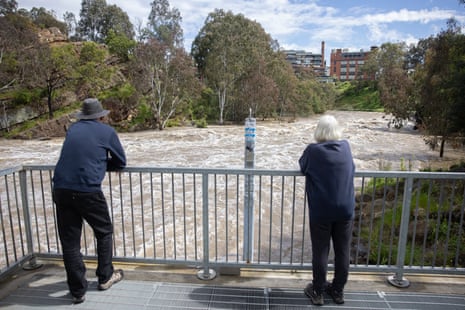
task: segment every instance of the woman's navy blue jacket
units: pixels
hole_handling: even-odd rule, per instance
[[[306,177],[306,192],[310,210],[310,220],[314,221],[327,222],[345,220],[349,220],[353,218],[355,205],[354,190],[354,177],[355,167],[350,147],[348,141],[344,140],[339,140],[308,144],[299,161],[301,171]]]
[[[68,130],[64,141],[59,159],[56,165],[53,180],[53,187],[59,189],[68,189],[83,192],[96,192],[101,190],[101,184],[106,172],[120,170],[126,166],[126,158],[125,153],[115,130],[110,126],[95,120],[80,120],[72,125]]]

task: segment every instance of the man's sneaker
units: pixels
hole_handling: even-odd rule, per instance
[[[319,306],[324,305],[324,301],[323,294],[321,293],[317,293],[313,288],[313,284],[311,283],[309,283],[304,290],[304,294],[305,293],[307,297],[309,297],[312,303]]]
[[[114,272],[111,277],[107,282],[98,284],[98,289],[100,290],[105,290],[109,289],[112,285],[122,280],[124,276],[123,272],[124,271],[120,269],[115,271]]]
[[[73,304],[79,304],[85,301],[85,295],[78,297],[73,296],[73,301],[72,299]]]
[[[332,286],[333,285],[328,285],[326,289],[326,292],[332,297],[333,301],[337,304],[343,304],[344,302],[344,296],[343,291],[338,291],[333,289]]]

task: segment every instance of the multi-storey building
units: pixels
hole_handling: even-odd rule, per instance
[[[324,40],[321,44],[321,54],[316,54],[311,52],[307,52],[303,50],[287,50],[283,51],[286,55],[286,60],[296,69],[300,67],[312,68],[315,73],[318,77],[322,77],[326,75],[326,68],[324,56],[325,43]]]
[[[332,49],[330,59],[331,60],[330,69],[330,75],[334,78],[342,81],[346,80],[365,79],[369,79],[369,77],[361,73],[361,69],[371,52],[378,47],[373,46],[369,51],[360,50],[358,51],[350,51],[347,49]]]

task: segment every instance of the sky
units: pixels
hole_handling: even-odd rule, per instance
[[[221,9],[242,15],[251,20],[258,22],[269,35],[279,43],[281,49],[288,50],[292,49],[321,54],[321,42],[325,40],[325,56],[329,57],[331,50],[341,48],[353,51],[368,50],[373,46],[379,46],[385,42],[415,44],[420,39],[435,35],[447,28],[447,20],[452,17],[456,18],[460,24],[465,26],[465,5],[461,5],[458,0],[295,0],[169,0],[170,7],[178,9],[181,14],[185,49],[190,52],[192,42],[204,24],[207,16],[216,9]],[[76,0],[17,0],[19,8],[29,9],[43,7],[50,11],[54,11],[58,19],[62,20],[64,12],[73,12],[78,19],[82,1]],[[145,25],[150,12],[152,0],[106,0],[107,5],[116,5],[127,13],[133,25]]]

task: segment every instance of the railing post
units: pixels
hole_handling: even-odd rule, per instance
[[[197,272],[197,277],[202,280],[210,280],[216,278],[216,272],[212,269],[209,268],[209,221],[208,198],[208,192],[209,188],[208,181],[208,173],[204,172],[202,175],[202,222],[203,228],[202,232],[203,236],[203,269]]]
[[[388,282],[394,286],[401,288],[405,288],[409,286],[410,282],[405,278],[403,276],[403,272],[405,260],[407,243],[409,223],[410,213],[410,208],[413,186],[413,177],[408,175],[404,188],[404,192],[402,210],[402,214],[400,227],[398,248],[397,257],[397,269],[396,274],[392,275],[388,277]]]
[[[36,258],[33,252],[33,244],[32,231],[31,220],[29,210],[28,198],[27,189],[27,185],[26,170],[23,169],[19,171],[19,177],[21,197],[25,229],[28,255],[32,255],[28,262],[23,265],[23,269],[28,270],[33,270],[41,267],[43,265],[37,263]]]

